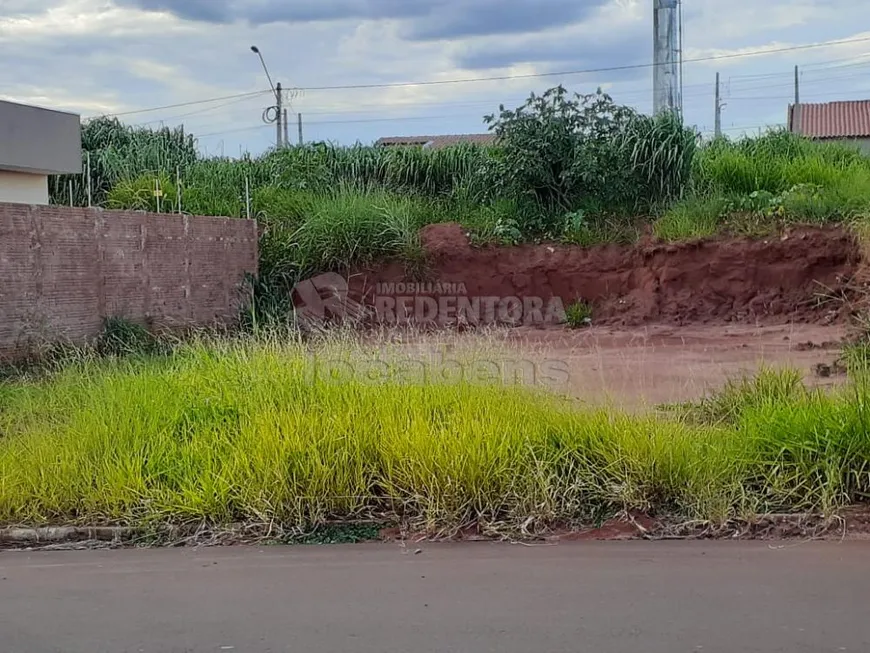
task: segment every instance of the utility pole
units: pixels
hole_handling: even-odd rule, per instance
[[[276,146],[279,150],[283,145],[283,127],[284,119],[283,110],[282,87],[280,82],[277,82],[275,93],[276,97],[276,125],[277,131]]]
[[[297,113],[298,138],[298,145],[301,146],[303,145],[303,121],[301,113]]]
[[[276,148],[281,149],[284,138],[283,126],[285,123],[283,109],[283,95],[281,83],[273,84],[272,79],[260,49],[255,45],[250,47],[253,53],[257,54],[260,60],[276,99],[276,105],[273,107],[269,107],[263,115],[263,120],[268,124],[273,122],[269,112],[275,110],[274,122],[276,123]]]
[[[283,111],[283,141],[284,147],[289,147],[290,142],[289,135],[289,127],[288,110],[285,108]]]
[[[714,130],[715,138],[720,138],[722,134],[721,123],[721,113],[722,107],[720,91],[720,73],[716,72],[715,93],[715,126]]]
[[[795,64],[794,73],[794,104],[792,116],[791,131],[800,134],[802,133],[802,109],[800,103],[799,66]]]
[[[653,43],[654,47],[653,60],[653,109],[655,114],[670,112],[680,115],[682,106],[681,94],[680,43],[682,34],[680,23],[680,0],[654,0],[653,25]]]

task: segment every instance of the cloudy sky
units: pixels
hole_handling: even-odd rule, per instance
[[[341,143],[370,142],[381,136],[483,132],[482,116],[504,103],[515,107],[530,93],[561,83],[580,93],[602,86],[619,101],[649,112],[651,105],[651,69],[653,0],[0,0],[0,98],[75,111],[85,116],[116,114],[131,124],[185,124],[208,153],[234,155],[243,149],[258,153],[274,142],[274,128],[263,124],[261,114],[270,103],[267,80],[250,45],[260,46],[275,80],[292,89],[291,111],[303,114],[305,140],[327,140]],[[803,101],[870,98],[870,27],[866,23],[866,0],[684,0],[684,104],[686,120],[706,132],[713,128],[713,76],[721,72],[724,102],[723,127],[733,135],[783,121],[793,88],[793,65],[800,65]],[[565,75],[552,73],[638,65],[638,69]],[[815,48],[797,47],[848,39],[856,42]],[[467,80],[459,83],[411,85],[406,82]]]

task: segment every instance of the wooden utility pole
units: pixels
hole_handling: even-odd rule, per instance
[[[297,113],[298,138],[298,145],[301,146],[303,145],[303,121],[301,113]]]

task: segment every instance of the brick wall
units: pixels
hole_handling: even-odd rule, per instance
[[[257,230],[255,221],[236,219],[175,215],[0,203],[0,353],[20,351],[32,344],[55,340],[83,341],[99,333],[104,318],[118,316],[156,328],[206,325],[234,320],[243,299],[240,287],[247,273],[257,272]]]

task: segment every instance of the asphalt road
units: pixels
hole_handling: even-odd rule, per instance
[[[779,549],[764,543],[626,543],[580,543],[530,547],[501,544],[422,545],[422,553],[386,544],[327,547],[129,550],[76,552],[0,552],[0,649],[3,653],[196,652],[412,653],[447,652],[553,653],[562,652],[627,653],[870,652],[870,542],[788,543]]]

